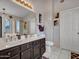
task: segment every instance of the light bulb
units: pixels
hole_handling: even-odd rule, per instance
[[[24,0],[21,0],[22,3]]]
[[[26,0],[24,3],[27,4]]]
[[[32,6],[30,5],[32,4],[28,3],[29,6]]]

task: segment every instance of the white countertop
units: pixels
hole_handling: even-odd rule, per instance
[[[20,45],[26,43],[33,41],[38,40],[42,38],[45,38],[45,36],[37,36],[39,37],[34,37],[23,39],[18,40],[14,41],[6,42],[2,40],[4,39],[0,39],[0,50],[6,49],[9,48]]]

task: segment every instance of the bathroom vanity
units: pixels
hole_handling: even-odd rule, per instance
[[[46,50],[45,45],[45,38],[40,38],[40,39],[29,41],[22,41],[24,42],[20,41],[19,44],[17,43],[14,44],[15,46],[8,46],[2,49],[0,49],[0,59],[41,59],[41,58],[43,54]],[[21,42],[21,43],[20,44],[20,42]],[[16,44],[17,44],[18,45],[16,45]]]
[[[0,59],[41,59],[43,54],[46,51],[46,48],[45,48],[45,36],[44,37],[41,37],[41,38],[37,36],[41,36],[42,34],[38,35],[38,31],[37,30],[38,30],[38,27],[37,27],[38,21],[37,21],[37,16],[36,14],[35,11],[33,11],[23,7],[24,7],[20,6],[12,2],[13,2],[8,0],[8,1],[5,0],[5,2],[3,1],[0,2],[3,7],[3,4],[5,4],[5,2],[6,2],[7,5],[4,6],[4,7],[6,7],[6,8],[4,8],[0,6],[2,8],[2,11],[0,11],[0,24],[1,26],[0,26]],[[37,34],[37,35],[34,36],[34,34]],[[9,7],[7,7],[8,5]],[[7,12],[9,12],[7,13]],[[17,8],[16,7],[17,7]],[[9,8],[9,9],[8,9]],[[5,11],[6,11],[6,12]]]

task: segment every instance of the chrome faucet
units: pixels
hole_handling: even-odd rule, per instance
[[[12,41],[12,36],[9,36],[9,35],[5,38],[6,40],[6,42]]]

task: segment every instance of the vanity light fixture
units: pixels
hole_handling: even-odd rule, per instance
[[[63,3],[64,1],[65,0],[60,0],[60,3]]]
[[[26,7],[30,8],[31,10],[33,8],[32,4],[24,0],[16,0],[16,2],[21,4],[25,6]]]

